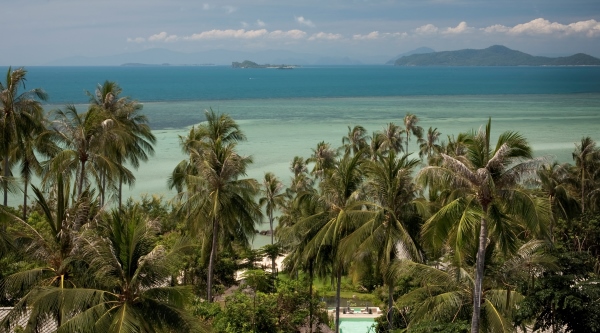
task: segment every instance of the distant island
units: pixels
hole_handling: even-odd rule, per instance
[[[283,64],[279,65],[272,65],[270,64],[260,65],[254,62],[247,60],[246,60],[242,62],[232,62],[232,68],[265,68],[286,69],[291,69],[299,67],[300,66],[294,65],[287,65]]]
[[[395,61],[394,65],[399,66],[600,66],[600,59],[581,53],[566,57],[559,57],[555,58],[538,56],[534,56],[499,45],[495,45],[484,49],[466,49],[454,51],[447,51],[408,55],[400,58]]]

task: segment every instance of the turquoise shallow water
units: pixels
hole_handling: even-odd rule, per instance
[[[479,128],[491,117],[493,136],[507,130],[519,131],[530,140],[537,156],[550,156],[561,161],[569,161],[576,142],[586,135],[600,141],[600,67],[584,67],[433,68],[400,68],[385,66],[360,67],[336,67],[302,68],[290,71],[262,70],[235,70],[225,67],[144,67],[140,68],[118,67],[29,67],[27,88],[40,87],[48,91],[50,98],[47,109],[62,107],[66,103],[78,103],[78,110],[86,111],[84,90],[93,90],[96,84],[108,80],[117,81],[128,95],[144,104],[144,110],[158,139],[155,156],[136,171],[137,183],[127,194],[136,197],[143,193],[158,193],[169,199],[175,194],[166,188],[166,179],[176,164],[185,157],[179,150],[178,137],[187,134],[189,127],[204,120],[203,110],[210,108],[230,115],[240,124],[249,141],[239,144],[240,153],[255,157],[247,176],[260,179],[269,170],[287,182],[291,175],[288,169],[290,162],[295,155],[307,157],[320,140],[339,146],[349,126],[362,125],[370,132],[380,130],[389,122],[401,123],[406,112],[415,113],[421,120],[419,124],[426,130],[430,126],[438,129],[445,141],[447,136]],[[414,140],[409,150],[417,150]]]

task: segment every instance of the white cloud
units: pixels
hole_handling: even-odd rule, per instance
[[[442,33],[447,34],[459,34],[471,31],[474,28],[469,27],[465,21],[462,21],[455,27],[454,28],[450,27],[445,29]]]
[[[284,31],[280,30],[276,30],[269,33],[268,36],[271,38],[279,38],[298,39],[302,39],[306,37],[306,32],[299,30],[293,29],[295,30]]]
[[[263,29],[257,30],[249,30],[241,29],[235,30],[231,29],[223,30],[215,30],[206,31],[199,33],[193,34],[189,36],[183,37],[184,40],[195,40],[218,39],[252,39],[263,36],[267,34],[267,30]]]
[[[165,32],[164,31],[157,34],[153,35],[148,38],[148,41],[155,42],[172,42],[178,40],[178,37],[175,35],[169,35]]]
[[[380,36],[378,31],[374,31],[366,35],[362,35],[358,34],[357,35],[353,35],[353,39],[356,40],[374,40],[379,38]]]
[[[267,24],[263,21],[259,19],[257,21],[257,25],[260,27],[265,27],[266,25]]]
[[[415,29],[415,33],[421,35],[433,34],[437,33],[439,29],[434,25],[432,24],[428,24],[424,25]]]
[[[508,27],[503,25],[497,24],[484,28],[481,29],[481,30],[487,33],[505,33],[509,31],[511,29]]]
[[[309,27],[315,27],[315,25],[311,20],[307,19],[306,19],[302,16],[298,16],[300,17],[295,17],[296,22],[300,23],[301,24],[305,25]]]
[[[240,22],[243,28],[245,28],[249,27],[249,24],[247,22],[243,21]]]
[[[310,38],[309,36],[308,40],[312,41],[315,40],[339,40],[343,38],[344,37],[340,34],[328,33],[324,32],[321,32],[313,34]]]
[[[542,18],[538,18],[529,22],[515,25],[514,27],[509,27],[502,25],[495,25],[480,29],[487,33],[506,33],[512,35],[554,35],[561,36],[578,34],[593,37],[600,36],[600,22],[593,20],[581,21],[565,25],[557,22],[551,22],[548,20]]]
[[[207,3],[204,3],[202,8],[204,9],[202,10],[209,10],[213,8],[214,7]]]

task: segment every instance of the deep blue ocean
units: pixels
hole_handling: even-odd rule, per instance
[[[254,99],[352,97],[470,95],[554,94],[600,93],[600,67],[409,67],[375,66],[303,67],[290,70],[262,69],[235,69],[226,66],[204,67],[183,67],[165,66],[161,67],[27,67],[27,88],[43,88],[50,95],[49,104],[84,103],[88,100],[83,91],[93,91],[97,84],[109,80],[118,82],[126,95],[143,102]],[[6,73],[6,67],[0,68],[0,73]]]

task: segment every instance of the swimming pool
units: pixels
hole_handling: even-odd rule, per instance
[[[374,333],[375,331],[374,325],[375,323],[373,319],[367,318],[340,318],[340,333]]]

